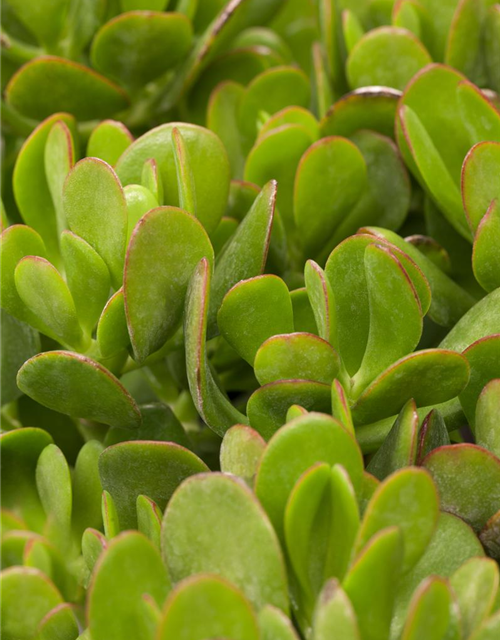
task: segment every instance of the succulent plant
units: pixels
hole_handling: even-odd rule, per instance
[[[488,640],[500,636],[500,99],[500,6],[489,0],[202,0],[51,1],[5,0],[2,10],[3,166],[0,248],[1,366],[1,634],[10,640]]]

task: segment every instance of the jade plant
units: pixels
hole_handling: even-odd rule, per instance
[[[1,367],[1,634],[10,640],[488,640],[500,636],[500,100],[500,6],[491,0],[135,0],[104,2],[5,0],[2,7],[3,168],[0,247]]]

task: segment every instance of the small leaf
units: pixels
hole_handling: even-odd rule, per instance
[[[46,245],[51,259],[57,261],[58,251],[58,227],[55,208],[45,168],[45,152],[46,144],[53,126],[57,123],[65,123],[73,133],[76,127],[75,119],[67,114],[57,113],[48,118],[37,127],[27,139],[23,145],[16,160],[13,177],[13,187],[16,203],[23,219],[34,231],[38,232]]]
[[[70,231],[65,231],[61,236],[61,253],[64,263],[67,281],[75,306],[79,322],[90,336],[108,298],[110,287],[110,278],[108,268],[99,254],[84,240]]]
[[[93,40],[90,54],[93,66],[101,72],[133,90],[139,88],[162,75],[173,67],[185,57],[191,44],[192,32],[191,22],[183,15],[178,13],[162,13],[154,11],[130,11],[117,16],[105,23],[99,30]]]
[[[422,463],[428,469],[432,476],[439,492],[441,508],[461,517],[476,530],[480,530],[497,511],[500,498],[500,460],[484,449],[473,444],[458,444],[439,447],[431,452]]]
[[[293,333],[287,334],[275,335],[264,342],[258,350],[255,358],[254,367],[255,376],[261,385],[284,379],[306,379],[329,384],[337,377],[340,367],[339,357],[329,343],[311,333]]]
[[[415,464],[417,451],[417,439],[419,423],[416,407],[414,400],[409,400],[402,409],[395,423],[384,442],[367,465],[367,471],[379,479],[383,480],[392,473],[407,466],[411,466]]]
[[[282,380],[264,385],[255,391],[250,397],[247,404],[247,413],[251,426],[259,432],[264,439],[268,440],[285,423],[288,409],[293,405],[299,405],[308,411],[330,412],[331,406],[331,400],[330,385],[313,381],[297,379],[299,380]]]
[[[432,406],[452,399],[465,389],[469,378],[469,368],[465,357],[453,351],[441,349],[431,349],[416,352],[399,360],[382,373],[365,389],[352,408],[353,418],[356,424],[363,424],[396,414],[409,399],[413,398],[419,407]]]
[[[141,218],[149,211],[158,207],[158,203],[152,193],[146,188],[140,185],[127,185],[124,189],[124,193],[127,206],[127,215],[128,219],[127,234],[127,244],[128,244],[135,227]]]
[[[80,326],[74,301],[67,285],[58,271],[52,264],[43,258],[31,256],[27,256],[20,261],[15,270],[15,282],[18,293],[25,305],[36,315],[41,318],[42,322],[51,329],[51,333],[59,338],[61,342],[82,350],[87,346],[88,342],[84,337]]]
[[[241,223],[223,253],[216,262],[213,279],[209,314],[210,318],[209,323],[215,323],[216,316],[225,295],[239,281],[261,275],[265,268],[273,223],[275,209],[277,186],[275,181],[271,181],[264,186],[254,202],[250,210]]]
[[[482,390],[476,405],[475,435],[477,444],[487,449],[500,459],[500,430],[498,427],[498,412],[500,405],[500,380],[496,379],[489,382]]]
[[[423,45],[411,33],[404,29],[384,26],[370,31],[361,38],[351,51],[347,62],[346,71],[350,86],[356,88],[373,85],[391,87],[402,90],[415,74],[421,69],[432,62],[431,57]]]
[[[286,615],[279,609],[271,605],[265,605],[259,612],[258,619],[262,640],[298,640],[297,634],[292,623]]]
[[[118,535],[121,529],[115,503],[108,491],[103,490],[102,497],[102,513],[104,533],[107,539],[110,540]]]
[[[351,567],[343,583],[343,587],[354,608],[362,637],[366,640],[386,640],[389,636],[393,605],[397,591],[397,585],[403,557],[403,545],[402,536],[397,527],[389,527],[378,532],[370,541]]]
[[[72,517],[72,526],[77,538],[80,539],[84,531],[88,526],[99,530],[102,526],[102,518],[101,503],[102,487],[98,471],[98,459],[104,448],[98,440],[90,440],[83,445],[76,460],[72,476],[72,494],[73,498]]]
[[[415,592],[411,601],[407,619],[401,638],[403,640],[443,640],[446,636],[450,618],[450,608],[452,604],[452,597],[449,586],[443,579],[436,577],[430,577],[423,582]]]
[[[143,611],[142,595],[147,593],[160,607],[170,589],[170,581],[159,552],[147,538],[138,532],[128,531],[113,539],[101,557],[95,569],[88,593],[87,609],[90,632],[93,640],[122,640],[130,635],[138,640],[149,640],[153,630]]]
[[[290,294],[286,285],[281,279],[274,275],[263,275],[238,283],[225,295],[218,313],[217,320],[220,332],[229,343],[249,364],[253,365],[256,353],[265,340],[275,335],[293,331],[293,314]]]
[[[169,123],[153,129],[135,141],[124,153],[117,164],[117,173],[123,185],[140,184],[144,163],[152,158],[156,161],[158,170],[166,197],[166,205],[179,206],[178,186],[172,138],[172,129],[177,128],[182,135],[190,161],[190,167],[194,183],[197,208],[196,215],[209,234],[217,227],[226,207],[230,177],[229,163],[223,144],[215,134],[208,130],[191,124],[179,123]]]
[[[132,344],[137,358],[142,361],[149,355],[162,347],[178,328],[181,322],[185,296],[189,280],[198,262],[205,257],[211,265],[213,258],[213,250],[207,235],[201,224],[192,216],[182,210],[171,207],[159,207],[146,214],[135,228],[127,253],[124,281],[124,295],[126,315]]]
[[[163,184],[161,180],[161,176],[159,175],[157,161],[151,158],[145,161],[143,166],[141,178],[141,184],[151,192],[160,205],[164,204],[163,199],[164,195],[163,190]]]
[[[316,605],[316,609],[313,622],[313,632],[312,636],[313,640],[361,640],[360,633],[355,612],[351,603],[345,592],[336,580],[332,579],[326,583]]]
[[[480,142],[472,147],[465,158],[462,168],[461,179],[461,185],[463,204],[471,229],[475,232],[494,199],[500,199],[500,143],[489,141],[487,142]]]
[[[206,346],[207,321],[209,305],[209,296],[211,276],[209,262],[204,257],[199,263],[192,277],[186,298],[186,305],[184,317],[184,330],[186,361],[186,369],[190,391],[196,408],[203,420],[219,435],[224,435],[228,428],[239,423],[247,424],[247,418],[237,410],[219,388],[212,375],[207,358]]]
[[[470,366],[470,379],[468,384],[460,395],[460,403],[470,425],[474,429],[475,425],[476,409],[478,400],[486,384],[493,379],[500,377],[500,334],[495,334],[478,340],[469,346],[463,353],[467,360]]]
[[[95,127],[90,135],[87,145],[86,155],[90,157],[96,157],[107,162],[110,166],[115,166],[121,156],[134,140],[132,135],[122,122],[111,120],[104,120]]]
[[[71,131],[65,122],[62,120],[57,122],[52,126],[45,145],[44,160],[45,171],[47,182],[54,206],[57,220],[57,229],[60,234],[66,227],[66,222],[64,214],[62,199],[63,195],[63,185],[68,174],[74,165],[75,161],[75,145]]]
[[[464,637],[469,637],[474,630],[479,627],[494,610],[498,592],[499,578],[498,564],[490,558],[472,558],[455,571],[450,579],[450,585],[456,595],[461,615],[462,625]]]
[[[305,269],[305,277],[306,289],[313,312],[320,337],[336,347],[338,343],[337,336],[337,322],[334,296],[329,283],[325,276],[324,272],[318,264],[312,260],[308,260]]]
[[[38,492],[48,520],[49,530],[59,545],[67,545],[71,530],[72,496],[72,491],[70,471],[66,460],[60,449],[52,443],[44,449],[39,458],[36,469],[36,481]]]
[[[325,462],[330,466],[340,464],[345,468],[356,491],[360,487],[362,475],[362,460],[360,451],[354,439],[342,426],[330,416],[314,413],[308,413],[292,420],[278,431],[268,444],[261,459],[255,482],[255,493],[267,512],[281,540],[284,539],[283,519],[288,498],[296,482],[304,472],[317,463]]]
[[[0,390],[1,404],[5,405],[18,399],[22,394],[16,383],[17,372],[24,362],[41,351],[40,335],[30,327],[2,310],[0,318],[0,324],[2,351],[0,375]]]
[[[498,257],[497,249],[500,237],[500,200],[494,200],[491,204],[481,221],[477,229],[473,247],[472,266],[475,278],[483,288],[488,292],[492,291],[500,286],[500,261]]]
[[[110,272],[112,283],[116,289],[121,285],[123,277],[123,269],[127,228],[127,214],[125,198],[119,180],[111,167],[103,161],[96,158],[85,158],[76,164],[65,182],[63,198],[65,215],[71,230],[91,245],[105,262]],[[106,215],[101,214],[105,211]]]
[[[285,567],[276,535],[268,519],[252,492],[240,480],[218,473],[199,475],[184,482],[171,498],[163,519],[162,540],[163,554],[173,580],[177,582],[195,573],[212,573],[228,580],[241,590],[258,610],[265,604],[272,604],[284,611],[288,612],[288,598]],[[213,545],[214,536],[221,544]]]
[[[130,340],[125,311],[123,288],[120,288],[108,301],[105,306],[99,319],[96,336],[100,351],[103,357],[107,358],[117,354],[130,346]]]
[[[79,629],[77,618],[70,604],[65,603],[57,606],[44,616],[38,627],[38,633],[37,640],[54,640],[55,638],[63,640],[74,640],[78,637]]]
[[[42,1],[35,5],[27,4],[19,0],[14,0],[9,4],[19,21],[24,25],[33,33],[37,40],[49,49],[57,42],[64,27],[64,20],[69,2],[66,0],[59,0],[56,2]]]
[[[0,575],[0,582],[2,590],[1,615],[2,619],[2,636],[8,639],[27,638],[34,638],[40,623],[47,613],[52,609],[63,602],[62,596],[48,578],[36,569],[25,567],[13,567],[3,571]],[[25,607],[27,602],[31,603],[29,607]]]
[[[225,434],[221,445],[220,454],[220,467],[223,472],[232,474],[241,477],[250,484],[257,470],[258,464],[266,445],[262,437],[255,431],[249,427],[244,425],[235,425],[228,430]]]
[[[6,90],[7,102],[25,116],[39,121],[57,111],[66,112],[83,121],[106,118],[126,108],[129,102],[127,95],[116,85],[87,67],[75,62],[53,56],[40,56],[24,65],[11,79]],[[51,91],[46,91],[47,82],[50,82]]]
[[[432,409],[426,416],[421,426],[418,438],[418,448],[416,464],[420,465],[425,457],[433,450],[441,446],[450,444],[450,439],[445,422],[440,411],[436,409]]]
[[[136,505],[138,529],[143,534],[159,549],[161,544],[161,527],[162,513],[155,502],[143,494],[137,497]]]
[[[139,411],[135,402],[118,380],[107,370],[96,362],[82,355],[63,351],[54,351],[40,354],[27,361],[18,373],[18,385],[22,391],[41,404],[62,413],[120,427],[133,428],[139,426],[141,420]]]
[[[105,536],[99,531],[89,528],[84,531],[82,538],[82,554],[89,572],[92,573],[96,563],[102,553],[107,546],[107,541]]]
[[[211,94],[207,110],[207,128],[214,132],[220,138],[224,145],[228,155],[231,168],[232,178],[242,178],[245,158],[242,149],[241,138],[238,125],[237,114],[245,89],[242,85],[228,80],[217,85]]]
[[[99,472],[103,488],[110,493],[116,506],[121,529],[129,529],[137,526],[136,501],[140,495],[145,495],[156,503],[162,512],[173,493],[186,477],[208,470],[206,465],[192,452],[176,444],[169,442],[137,441],[121,442],[105,449],[99,458]]]
[[[404,543],[404,551],[401,568],[402,573],[407,573],[418,561],[424,552],[431,539],[435,529],[439,513],[439,505],[437,492],[430,476],[425,470],[414,468],[407,468],[394,473],[378,486],[369,503],[360,528],[356,546],[358,550],[362,549],[376,533],[387,527],[398,526],[401,532]],[[406,499],[411,494],[411,500]]]
[[[177,586],[165,603],[157,636],[158,640],[167,640],[171,638],[178,640],[203,640],[208,637],[220,637],[237,638],[241,640],[258,640],[260,636],[256,617],[248,601],[240,590],[220,577],[204,574],[186,578]]]

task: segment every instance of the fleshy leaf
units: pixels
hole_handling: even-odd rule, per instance
[[[500,199],[497,199],[492,202],[477,229],[473,247],[472,266],[475,278],[484,289],[489,292],[492,291],[500,286],[500,261],[498,255],[497,249],[500,239]]]
[[[318,599],[313,621],[313,632],[312,636],[313,640],[361,640],[360,633],[355,612],[351,603],[345,592],[339,584],[337,580],[333,579],[326,583]]]
[[[22,391],[41,404],[49,408],[71,416],[84,418],[115,426],[134,428],[140,425],[141,420],[140,413],[135,402],[118,380],[100,364],[82,355],[63,351],[52,351],[38,355],[26,362],[18,373],[18,385]]]
[[[169,442],[131,441],[117,444],[106,449],[101,455],[99,461],[99,471],[103,488],[110,493],[116,506],[121,528],[128,529],[137,526],[136,501],[141,494],[153,500],[162,511],[176,488],[188,476],[208,470],[206,465],[192,452],[176,444]]]
[[[128,107],[129,100],[127,95],[116,85],[89,68],[76,62],[53,56],[40,56],[24,65],[11,79],[6,90],[7,100],[10,105],[27,117],[37,120],[42,120],[57,111],[68,112],[80,120],[104,119]],[[45,90],[49,81],[52,91]]]
[[[442,640],[447,632],[450,616],[450,608],[452,604],[452,596],[450,592],[450,588],[445,580],[437,577],[430,577],[419,586],[411,601],[407,619],[401,636],[401,640]]]
[[[500,380],[496,379],[489,382],[482,390],[476,405],[475,435],[477,444],[487,449],[500,458],[500,430],[498,426],[498,413],[500,406]]]
[[[208,637],[238,638],[240,640],[259,640],[260,636],[256,617],[248,601],[240,590],[230,583],[215,575],[197,575],[186,579],[177,586],[165,603],[157,636],[158,640],[167,640],[174,637],[178,640],[203,640]]]
[[[471,229],[475,232],[488,209],[493,199],[500,199],[500,143],[489,141],[478,143],[472,147],[465,158],[462,168],[461,179],[461,185],[463,204]]]
[[[142,361],[149,355],[162,347],[178,328],[181,323],[185,297],[189,281],[196,266],[202,258],[207,258],[211,266],[213,259],[213,250],[204,228],[192,215],[173,207],[158,207],[142,217],[134,231],[128,247],[124,277],[124,293],[125,307],[130,336],[136,357]]]
[[[71,528],[72,500],[72,487],[69,466],[61,450],[55,444],[49,444],[42,452],[38,460],[36,471],[36,482],[38,491],[43,507],[48,519],[48,530],[52,535],[57,544],[63,547],[68,545]]]
[[[112,166],[116,165],[117,162],[120,157],[133,141],[133,136],[123,123],[113,120],[104,120],[95,127],[90,135],[87,145],[87,156],[100,158]]]
[[[228,430],[225,434],[221,445],[220,454],[220,465],[223,472],[232,474],[240,477],[249,482],[251,482],[256,472],[260,458],[262,455],[266,445],[262,437],[255,431],[249,427],[244,425],[235,425]]]
[[[144,214],[158,207],[158,202],[151,192],[146,188],[141,185],[127,185],[124,189],[124,193],[127,206],[127,215],[128,219],[127,234],[127,245],[135,227]]]
[[[475,416],[478,399],[485,385],[491,380],[500,377],[500,334],[495,334],[479,340],[470,345],[463,353],[469,363],[471,372],[469,383],[460,395],[460,402],[468,421],[473,429],[475,425]]]
[[[286,285],[281,279],[274,275],[263,275],[238,283],[227,293],[222,302],[217,319],[220,332],[233,348],[248,362],[253,365],[256,354],[260,346],[269,338],[275,335],[293,331],[293,314],[290,294]]]
[[[61,233],[66,227],[62,201],[64,181],[75,162],[75,143],[73,139],[72,133],[67,124],[62,120],[57,122],[52,126],[45,145],[44,163],[47,182],[54,206],[56,214],[58,232]]]
[[[290,619],[279,609],[271,605],[265,605],[260,611],[258,615],[258,619],[262,640],[298,640],[298,636]]]
[[[63,198],[65,216],[71,230],[91,245],[101,257],[108,267],[114,287],[118,288],[122,284],[127,228],[127,214],[125,198],[119,181],[113,169],[105,162],[96,158],[85,158],[76,164],[65,182]],[[107,212],[104,217],[102,211]]]
[[[39,623],[37,640],[52,640],[55,638],[65,640],[74,640],[78,637],[79,631],[78,621],[71,605],[67,603],[55,606]]]
[[[86,527],[101,528],[102,522],[101,502],[102,488],[98,470],[98,459],[104,447],[98,440],[90,440],[83,445],[76,460],[72,476],[72,528],[79,540]]]
[[[143,534],[159,549],[161,544],[161,527],[162,513],[157,504],[147,496],[139,495],[137,498],[136,505],[138,529]]]
[[[377,532],[387,527],[397,526],[400,530],[404,541],[404,550],[401,569],[402,573],[407,573],[418,561],[427,547],[432,537],[437,523],[439,512],[439,504],[437,492],[430,476],[425,470],[414,468],[405,468],[394,473],[378,486],[366,509],[356,544],[358,550],[363,548]],[[409,502],[406,497],[411,494],[412,498]]]
[[[304,273],[307,292],[320,337],[334,346],[337,347],[337,322],[334,296],[330,284],[327,279],[323,270],[317,263],[312,260],[308,260],[306,264]]]
[[[450,444],[450,439],[445,422],[440,411],[436,409],[432,409],[424,419],[421,426],[418,438],[418,449],[417,453],[416,464],[420,465],[425,457],[433,450],[441,446]]]
[[[87,606],[89,629],[93,640],[122,640],[131,635],[138,640],[149,640],[153,631],[150,620],[144,615],[142,598],[143,594],[148,594],[160,607],[170,589],[170,582],[166,569],[162,563],[159,551],[147,538],[138,532],[128,531],[113,539],[98,561],[89,589]]]
[[[103,357],[109,357],[115,355],[121,351],[128,348],[130,341],[125,311],[123,290],[121,287],[108,301],[105,306],[99,319],[96,336],[100,351]]]
[[[228,580],[241,590],[258,610],[265,604],[272,604],[284,611],[288,612],[288,597],[284,562],[276,535],[266,515],[252,493],[241,480],[218,473],[199,475],[184,482],[171,498],[164,516],[162,532],[162,550],[173,580],[177,581],[196,573],[212,573]],[[220,545],[213,545],[214,536],[220,541]]]
[[[316,413],[308,413],[293,420],[277,432],[268,444],[261,459],[255,482],[255,492],[268,514],[280,538],[284,539],[283,519],[288,498],[296,482],[305,471],[317,463],[325,462],[329,465],[340,464],[345,468],[355,489],[360,486],[362,473],[362,460],[360,451],[354,439],[341,424],[329,416]]]

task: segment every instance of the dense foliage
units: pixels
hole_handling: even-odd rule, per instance
[[[489,0],[4,0],[2,8],[2,195],[1,272],[2,638],[12,640],[494,640],[500,637],[500,115],[500,5]]]

